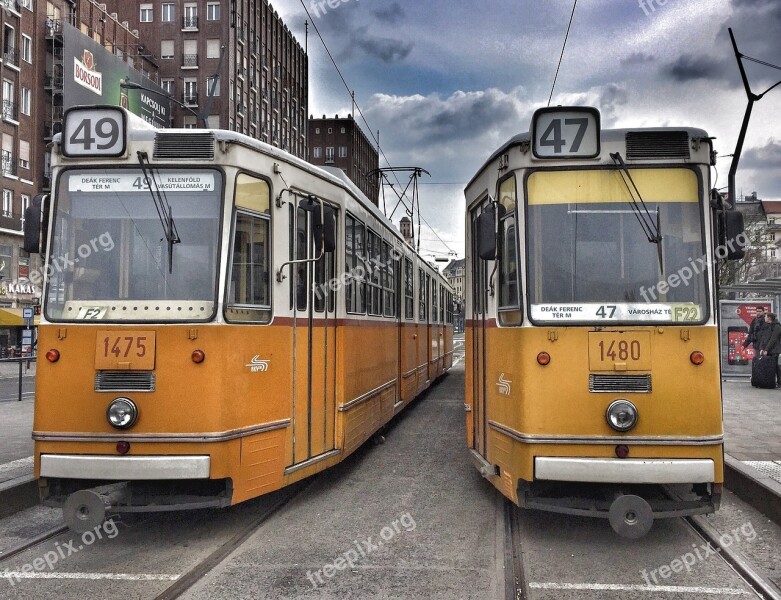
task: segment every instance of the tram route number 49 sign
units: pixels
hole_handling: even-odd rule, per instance
[[[532,141],[532,150],[534,157],[542,159],[594,158],[600,155],[600,113],[595,107],[547,107],[536,110],[533,116],[531,129]]]

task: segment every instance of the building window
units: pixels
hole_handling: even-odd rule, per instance
[[[32,63],[32,40],[29,36],[22,34],[22,58],[25,62]]]
[[[328,163],[333,163],[334,161],[334,147],[326,147],[326,151],[325,162]]]
[[[345,134],[346,133],[346,129],[345,127],[341,127],[341,134]]]
[[[161,40],[161,59],[174,59],[174,40]]]
[[[21,210],[22,218],[24,217],[25,211],[29,208],[30,202],[30,197],[27,195],[22,194],[24,195],[21,195]],[[20,260],[21,262],[21,258],[20,256]]]
[[[153,4],[141,4],[140,9],[140,22],[153,22]]]
[[[161,86],[164,91],[169,95],[173,95],[174,91],[174,79],[168,78],[161,80]]]
[[[207,43],[206,48],[207,55],[206,57],[210,59],[219,58],[220,54],[220,39],[207,39]],[[241,61],[237,60],[237,64]]]
[[[22,87],[21,91],[20,106],[20,110],[22,114],[30,116],[31,112],[31,90],[28,88]]]
[[[164,22],[173,22],[175,13],[173,3],[162,3],[162,13],[161,20]]]
[[[197,79],[184,79],[184,92],[183,101],[185,104],[192,105],[197,104],[198,98]]]
[[[29,170],[30,166],[30,146],[29,142],[24,140],[20,140],[19,145],[19,164],[20,168]]]
[[[333,129],[329,127],[327,130],[328,135],[329,134],[332,134],[333,130]]]
[[[317,128],[315,128],[315,134],[318,135],[322,132],[321,131],[319,127]]]
[[[197,4],[186,4],[184,7],[184,15],[183,28],[188,28],[193,29],[198,27],[198,17]]]
[[[13,197],[13,193],[11,190],[3,189],[3,204],[2,208],[3,212],[3,216],[10,217],[12,213]],[[2,157],[5,158],[5,156]]]
[[[346,158],[347,156],[347,146],[340,146],[339,149],[339,158]]]
[[[193,116],[188,115],[184,116],[184,128],[187,129],[194,129],[198,127],[196,117],[194,116]]]
[[[191,39],[185,39],[183,47],[183,60],[182,67],[198,67],[198,59],[197,40]]]
[[[219,2],[208,2],[207,5],[207,20],[211,21],[215,21],[220,19],[220,6]]]
[[[322,158],[322,147],[314,147],[313,150],[313,158],[319,159]]]
[[[220,80],[219,76],[213,77],[215,76],[208,76],[207,79],[207,83],[206,94],[213,96],[220,96]],[[212,92],[212,86],[214,82],[214,88]]]
[[[9,279],[12,272],[12,267],[13,247],[9,245],[0,245],[0,279]],[[3,190],[3,206],[5,210],[6,196],[8,194],[10,198],[11,191],[7,190]]]

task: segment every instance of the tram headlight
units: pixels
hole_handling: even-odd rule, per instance
[[[119,429],[125,429],[130,427],[136,422],[138,415],[138,410],[135,404],[128,398],[121,397],[113,400],[110,404],[107,410],[107,419],[112,426]]]
[[[638,418],[638,411],[634,404],[624,399],[619,399],[610,404],[606,412],[606,418],[610,426],[614,429],[620,432],[628,431],[636,425]]]

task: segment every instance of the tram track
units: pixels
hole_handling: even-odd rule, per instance
[[[520,529],[518,521],[518,509],[511,501],[504,499],[504,562],[505,584],[505,600],[525,600],[526,596],[526,585],[523,566]]]
[[[7,551],[0,553],[0,564],[10,559],[23,553],[31,548],[46,542],[68,531],[68,527],[63,525],[53,527],[42,533],[11,548]]]
[[[781,591],[769,581],[743,556],[735,551],[727,544],[722,543],[722,534],[710,525],[704,517],[700,516],[682,517],[682,519],[687,525],[719,554],[722,558],[755,592],[762,600],[781,600]]]
[[[175,582],[154,598],[156,600],[173,600],[180,597],[193,586],[205,577],[245,542],[276,513],[288,504],[305,489],[309,487],[316,477],[305,485],[280,490],[281,497],[276,500],[262,511],[260,515],[190,569],[178,577]]]

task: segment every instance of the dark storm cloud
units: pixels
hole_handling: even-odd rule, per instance
[[[709,56],[702,55],[696,56],[687,54],[680,57],[672,63],[667,65],[663,70],[664,75],[678,82],[687,82],[700,79],[704,79],[715,80],[724,78],[726,74],[726,66],[724,62],[713,58]]]
[[[502,140],[522,130],[528,122],[528,115],[523,114],[516,96],[494,89],[477,92],[457,92],[446,98],[437,95],[402,97],[375,95],[369,112],[372,120],[380,124],[381,129],[395,131],[404,130],[404,137],[392,140],[401,147],[412,143],[430,147],[444,142],[457,143],[472,142],[484,135],[501,131]]]
[[[372,14],[381,22],[390,25],[396,25],[403,21],[405,16],[404,9],[396,2],[394,2],[386,7],[378,9],[372,11]]]
[[[747,169],[771,169],[778,172],[781,162],[781,143],[771,140],[764,146],[756,148],[752,148],[745,151],[740,162],[740,167]]]
[[[353,33],[352,42],[353,46],[361,49],[368,55],[377,58],[386,63],[394,63],[403,61],[410,53],[415,45],[410,42],[405,42],[401,40],[391,38],[381,37],[371,35],[367,26],[359,28]]]
[[[634,66],[652,63],[656,61],[656,57],[640,52],[635,52],[624,58],[619,62],[623,66]]]

